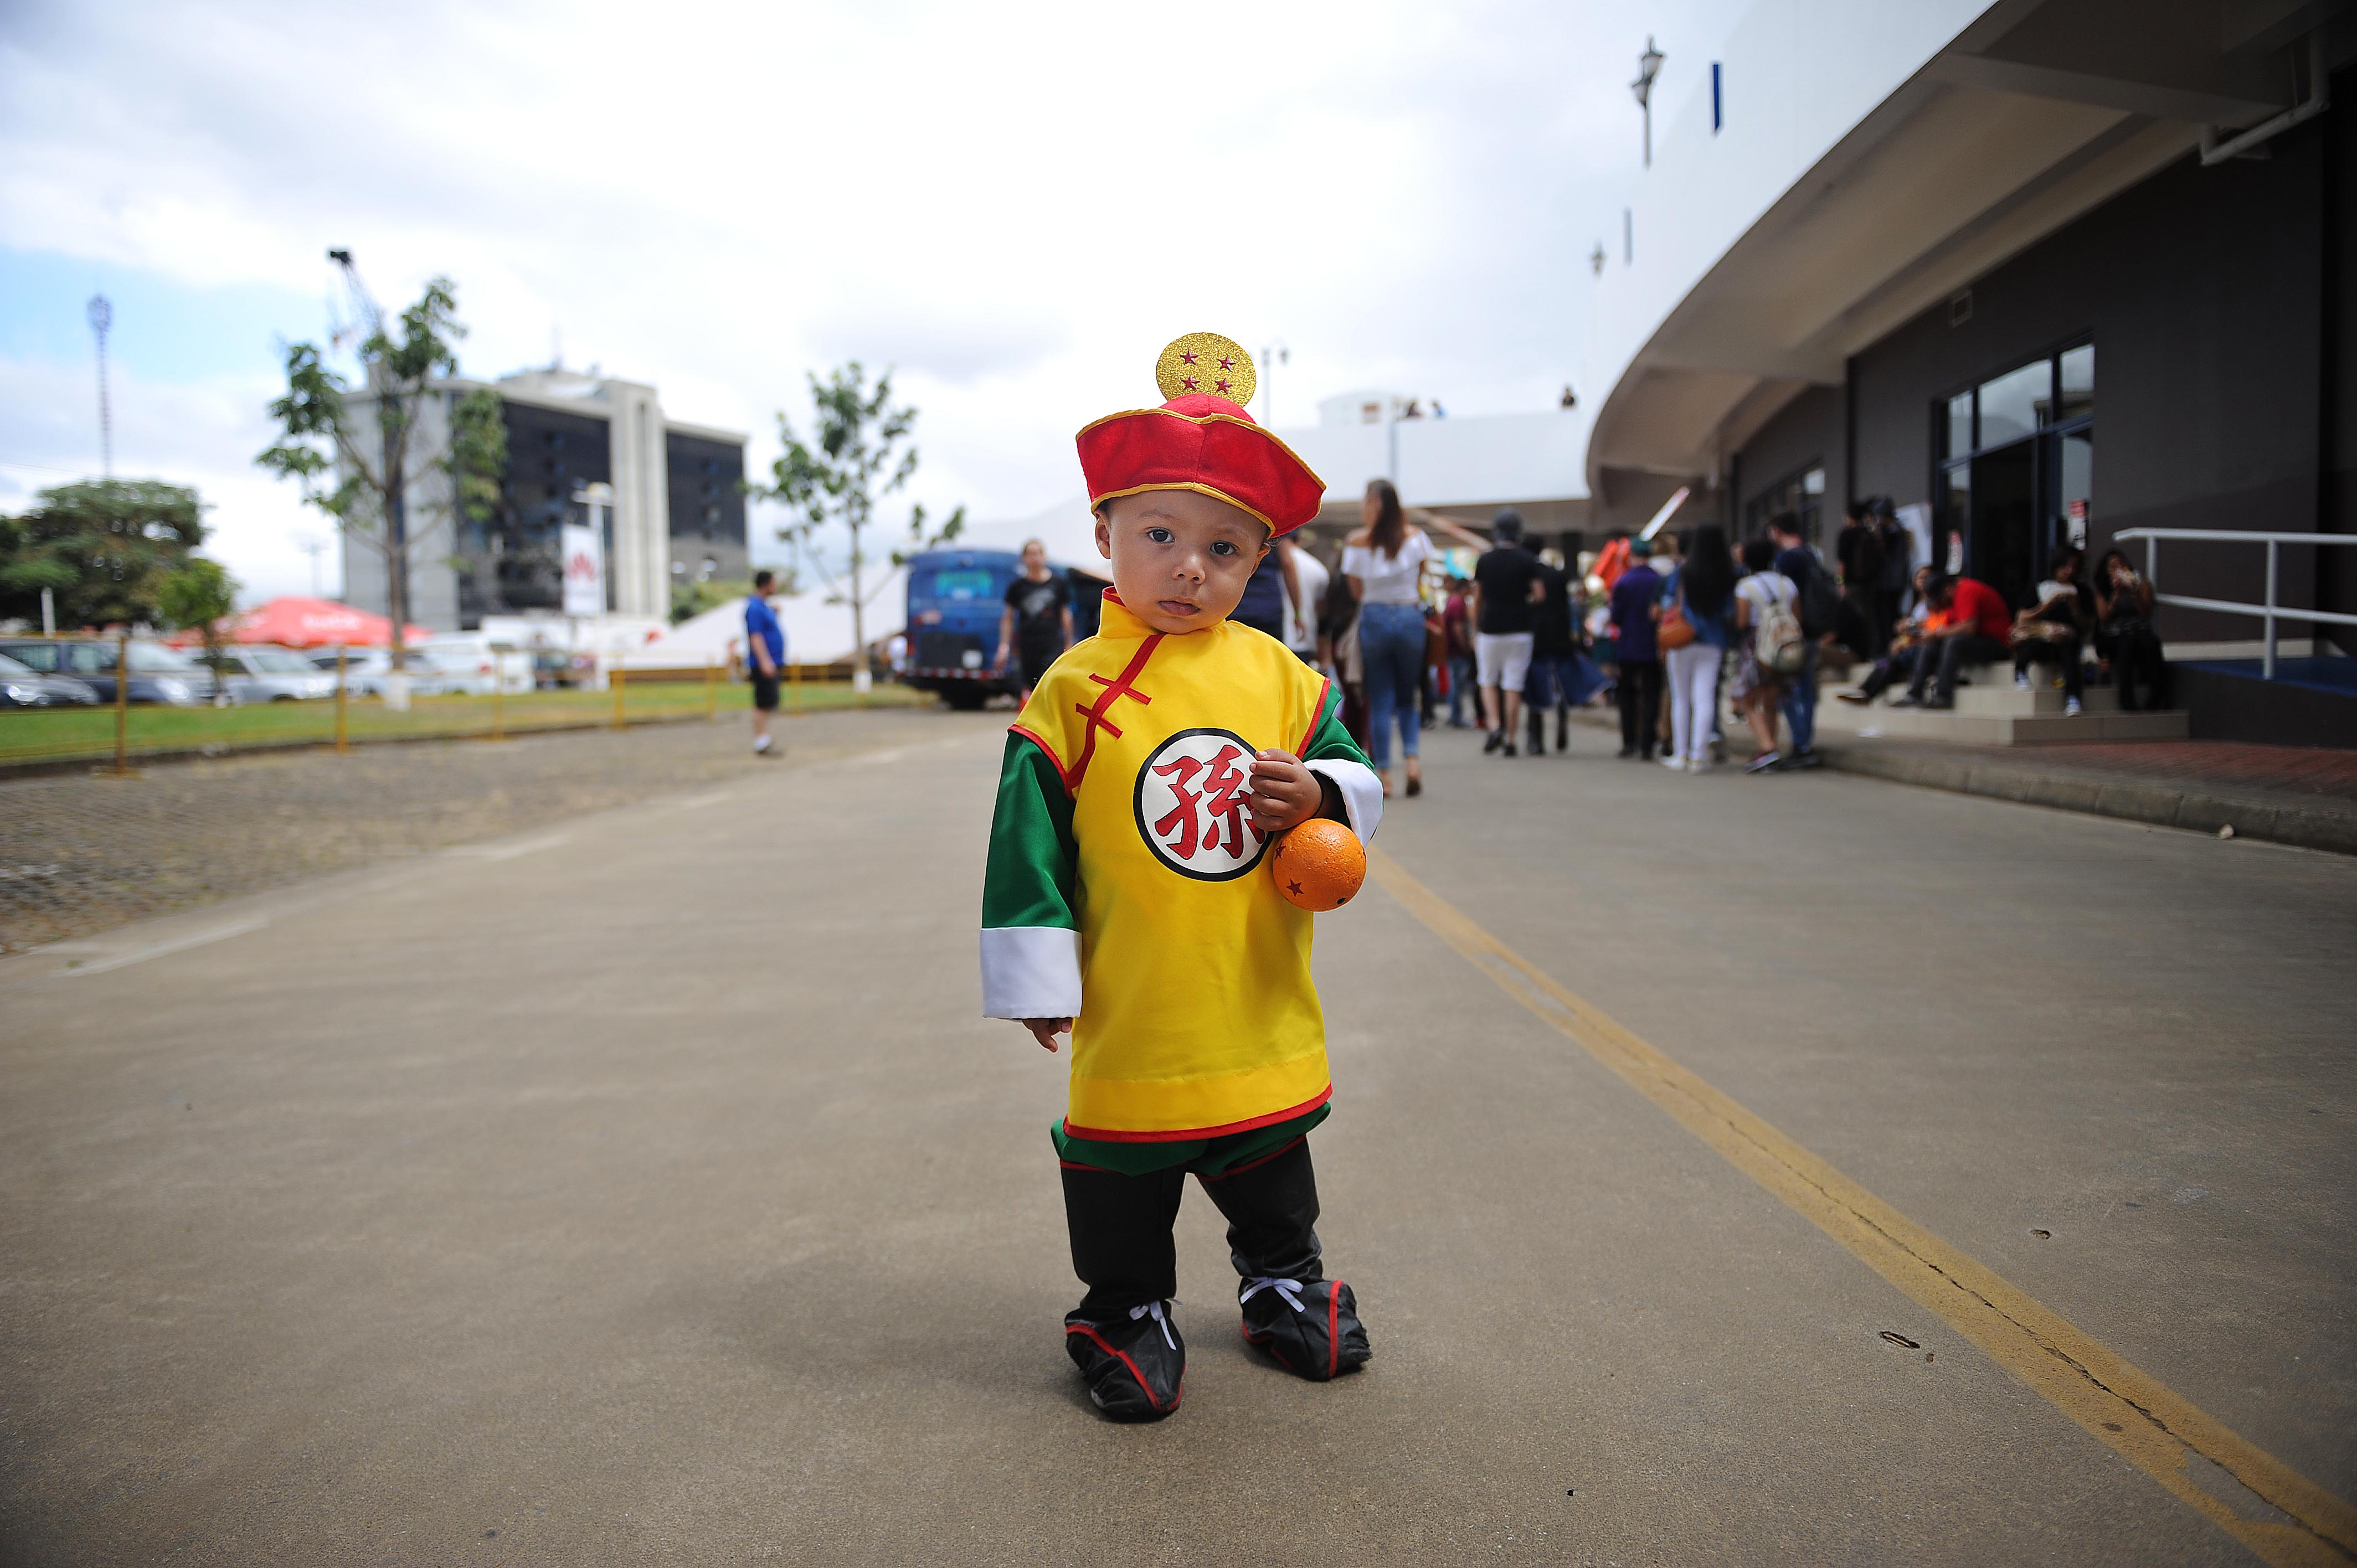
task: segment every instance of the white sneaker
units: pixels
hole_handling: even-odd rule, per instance
[[[2080,699],[2073,697],[2068,697],[2064,705],[2064,713],[2066,716],[2079,716],[2083,711],[2083,704]]]
[[[1687,766],[1684,758],[1676,756],[1665,756],[1660,758],[1661,765],[1674,771],[1685,771]]]
[[[2016,670],[2014,677],[2015,689],[2027,691],[2031,689],[2031,682],[2026,671]]]

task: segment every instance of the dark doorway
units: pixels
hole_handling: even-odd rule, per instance
[[[1968,574],[1999,591],[2008,605],[2025,604],[2040,577],[2040,538],[2035,465],[2036,441],[2023,441],[1977,456],[1972,462],[1973,521],[1969,534]]]

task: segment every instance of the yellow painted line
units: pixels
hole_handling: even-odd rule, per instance
[[[1378,850],[1369,855],[1373,879],[1437,935],[1538,1017],[1586,1050],[1731,1164],[1820,1229],[2068,1416],[2267,1563],[2283,1566],[2357,1563],[2357,1509],[2255,1445],[1970,1256],[1921,1226],[1535,968]]]

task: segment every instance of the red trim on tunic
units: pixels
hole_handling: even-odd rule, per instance
[[[1009,725],[1009,732],[1028,740],[1041,750],[1055,769],[1060,781],[1065,781],[1069,794],[1071,787],[1066,770],[1049,742],[1035,732],[1018,723]]]
[[[1323,722],[1325,706],[1331,689],[1331,678],[1321,678],[1319,694],[1313,707],[1309,727],[1296,749],[1296,757],[1306,757],[1308,749]]]
[[[1297,1105],[1239,1122],[1207,1128],[1164,1131],[1128,1131],[1098,1129],[1075,1126],[1067,1118],[1063,1126],[1070,1136],[1098,1142],[1130,1143],[1172,1142],[1217,1137],[1253,1130],[1304,1115],[1326,1103],[1332,1095],[1331,1083],[1312,1098]]]
[[[1236,1175],[1252,1170],[1273,1161],[1305,1143],[1308,1134],[1304,1133],[1280,1146],[1276,1150],[1248,1162],[1231,1166],[1214,1176],[1203,1176],[1198,1172],[1199,1182],[1206,1187]]]
[[[1125,695],[1149,705],[1152,699],[1131,685],[1166,634],[1156,632],[1146,638],[1138,650],[1118,677],[1111,680],[1092,672],[1088,678],[1107,687],[1093,707],[1075,703],[1074,708],[1086,721],[1082,750],[1066,779],[1068,790],[1075,794],[1082,781],[1095,746],[1097,731],[1102,728],[1119,739],[1124,732],[1104,716],[1117,699]]]

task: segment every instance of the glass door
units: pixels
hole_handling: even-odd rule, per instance
[[[2093,504],[2093,345],[2084,342],[2021,365],[1941,400],[1932,412],[1939,452],[1933,489],[1939,539],[1934,560],[1943,570],[1969,574],[1994,587],[2011,604],[2026,605],[2058,546],[2085,544]]]

